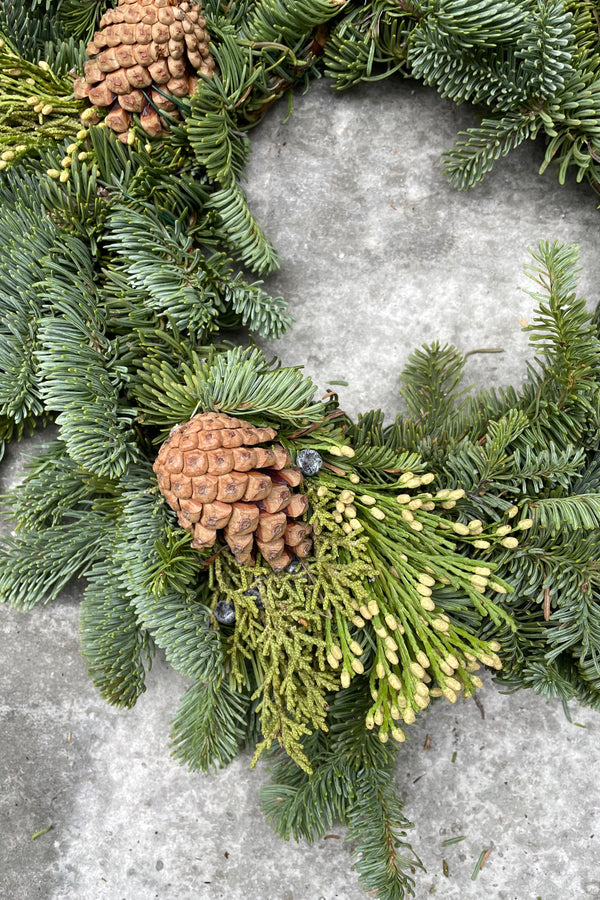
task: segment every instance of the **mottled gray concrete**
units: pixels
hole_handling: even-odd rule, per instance
[[[321,83],[297,102],[293,118],[284,126],[278,109],[256,130],[248,190],[253,206],[281,253],[283,269],[268,285],[288,296],[297,324],[274,348],[288,364],[303,363],[323,389],[329,379],[347,379],[350,387],[340,389],[342,402],[351,413],[377,405],[392,413],[398,410],[397,375],[412,348],[425,340],[451,341],[463,348],[504,347],[504,355],[470,357],[469,376],[479,384],[507,384],[523,377],[526,346],[518,321],[531,315],[532,301],[521,291],[528,246],[543,238],[576,241],[582,248],[584,294],[596,302],[600,259],[594,251],[597,223],[596,201],[583,186],[558,187],[552,177],[538,178],[539,148],[527,146],[498,164],[496,172],[472,194],[457,194],[444,183],[438,156],[474,118],[471,110],[454,107],[419,87],[399,81],[336,96]],[[97,697],[78,652],[78,591],[76,585],[58,603],[26,614],[0,608],[3,659],[0,668],[0,900],[164,900],[362,900],[342,832],[313,846],[284,844],[275,838],[258,811],[258,794],[266,773],[248,770],[248,756],[209,778],[187,773],[168,757],[168,724],[186,684],[158,658],[149,678],[148,690],[131,713],[112,710]],[[481,697],[486,719],[473,702],[437,703],[412,728],[399,760],[396,780],[416,825],[412,835],[429,872],[418,876],[417,896],[455,900],[600,900],[599,716],[573,706],[570,724],[559,707],[528,692],[503,697],[487,678]],[[2,489],[12,482],[19,467],[18,453],[12,449],[0,472]],[[482,849],[493,849],[476,882],[470,878]],[[31,835],[50,823],[53,829],[32,842]],[[465,841],[444,847],[443,841],[463,834]]]

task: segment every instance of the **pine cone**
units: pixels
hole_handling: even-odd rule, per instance
[[[304,494],[292,492],[304,478],[298,468],[292,467],[289,453],[278,443],[265,448],[256,445],[272,441],[276,436],[275,429],[256,427],[243,420],[217,413],[204,413],[193,417],[186,424],[175,427],[161,447],[153,467],[160,489],[171,508],[177,512],[179,525],[193,533],[192,548],[205,549],[214,545],[219,530],[223,529],[225,540],[239,564],[253,564],[255,546],[275,571],[282,571],[291,561],[293,556],[306,557],[311,551],[310,525],[293,520],[305,513],[309,501]]]
[[[211,76],[215,65],[209,50],[209,35],[205,28],[206,20],[200,15],[201,5],[190,0],[118,0],[118,6],[105,12],[92,42],[87,46],[88,60],[85,64],[85,77],[76,79],[74,86],[75,97],[79,99],[87,97],[95,109],[111,107],[105,121],[123,142],[127,142],[133,114],[140,114],[140,123],[149,136],[156,137],[168,128],[168,119],[159,112],[168,112],[171,117],[178,118],[176,104],[171,100],[193,93],[198,82],[197,73]],[[89,125],[91,112],[86,110],[81,118]]]

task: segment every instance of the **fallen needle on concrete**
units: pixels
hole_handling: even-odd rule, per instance
[[[44,828],[34,833],[31,837],[32,841],[36,839],[42,835],[48,832],[53,828],[52,823]]]
[[[482,851],[474,869],[471,880],[475,881],[481,869],[484,865],[492,851],[492,848],[489,848]]]

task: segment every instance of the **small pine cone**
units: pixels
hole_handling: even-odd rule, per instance
[[[139,123],[149,137],[158,137],[169,128],[170,119],[177,118],[176,105],[169,98],[181,98],[193,92],[198,84],[197,73],[211,78],[215,64],[209,49],[209,36],[205,29],[206,21],[200,14],[201,5],[183,0],[118,0],[117,7],[107,10],[102,17],[93,39],[87,46],[88,61],[84,64],[84,77],[76,79],[74,86],[75,96],[79,99],[88,98],[95,110],[109,109],[106,124],[117,133],[121,140],[126,140],[135,113],[140,115]],[[137,95],[141,90],[145,95],[143,104]]]
[[[304,522],[293,521],[306,511],[309,499],[304,495],[293,491],[302,484],[303,476],[299,469],[291,466],[291,457],[283,445],[270,443],[277,437],[274,429],[254,426],[243,420],[219,413],[203,413],[195,416],[184,425],[176,426],[161,447],[153,467],[161,491],[172,509],[177,513],[179,524],[193,535],[192,548],[203,550],[214,546],[219,531],[239,564],[250,565],[254,562],[253,552],[257,549],[276,572],[283,571],[294,555],[306,557],[312,546],[310,538],[311,526]]]

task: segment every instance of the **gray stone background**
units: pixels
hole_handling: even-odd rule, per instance
[[[379,406],[391,415],[399,410],[398,374],[414,346],[437,339],[465,349],[504,348],[503,354],[471,356],[468,377],[479,386],[519,383],[530,351],[519,322],[531,319],[533,301],[523,292],[528,251],[542,239],[575,242],[581,247],[582,291],[592,306],[598,301],[597,200],[584,185],[557,186],[554,174],[536,175],[543,155],[539,146],[526,145],[501,162],[487,180],[467,195],[449,188],[441,172],[440,153],[453,144],[456,133],[476,121],[474,111],[442,101],[431,91],[400,79],[337,95],[323,82],[297,98],[292,120],[283,125],[281,107],[253,132],[254,153],[247,188],[251,205],[280,252],[283,270],[268,280],[269,290],[285,294],[297,321],[290,333],[270,346],[288,364],[303,364],[322,390],[330,380],[347,379],[349,386],[339,389],[342,405],[351,413]],[[148,690],[132,712],[117,711],[104,704],[89,681],[78,648],[78,588],[75,584],[57,603],[25,613],[0,608],[2,651],[0,670],[0,900],[163,900],[359,900],[365,896],[356,882],[342,828],[313,845],[280,842],[262,818],[257,804],[265,770],[248,771],[249,757],[240,757],[226,770],[207,777],[188,773],[169,758],[168,725],[186,683],[158,657],[148,680]],[[487,679],[480,695],[483,713],[473,701],[437,704],[418,719],[400,753],[396,779],[408,816],[417,822],[411,837],[428,870],[417,876],[416,898],[433,896],[447,900],[600,900],[599,716],[572,703],[570,723],[559,706],[527,691],[505,696]],[[2,490],[14,482],[22,464],[22,450],[11,448],[0,472]],[[475,882],[470,878],[482,849],[493,849]],[[32,842],[31,835],[51,823],[53,829]],[[465,841],[444,847],[442,842],[463,834]]]

